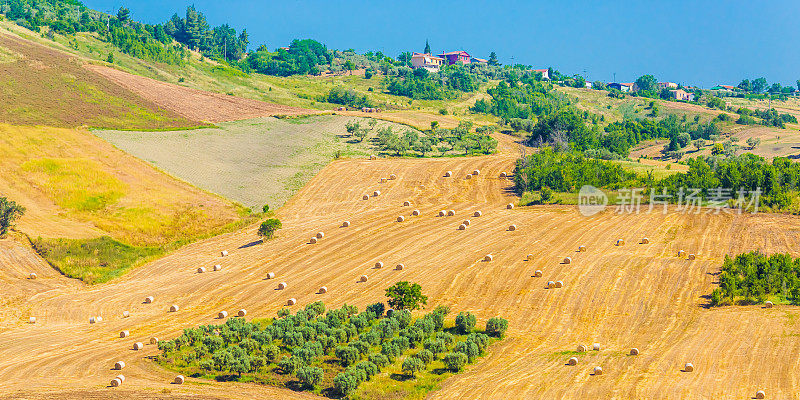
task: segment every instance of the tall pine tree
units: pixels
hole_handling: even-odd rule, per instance
[[[429,45],[428,41],[426,38],[426,43],[424,51],[425,54],[431,54],[431,49]]]

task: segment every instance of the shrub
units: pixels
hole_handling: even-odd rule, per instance
[[[271,240],[274,236],[275,231],[276,231],[282,227],[281,221],[275,218],[271,218],[262,222],[258,230],[258,235],[264,237]]]
[[[368,361],[362,361],[355,365],[355,369],[359,369],[364,371],[368,380],[373,376],[379,373],[379,369],[377,365],[372,362]]]
[[[396,345],[392,343],[384,343],[381,348],[381,354],[387,357],[390,362],[393,362],[396,357],[400,355],[400,352]]]
[[[341,372],[334,377],[333,384],[334,382],[334,387],[338,392],[344,396],[347,396],[353,393],[357,388],[359,383],[356,377],[352,373],[346,372]]]
[[[424,332],[419,328],[415,326],[410,326],[400,332],[400,335],[407,338],[409,343],[410,347],[414,348],[421,343],[424,338]]]
[[[414,377],[417,372],[421,371],[424,367],[424,363],[420,359],[413,357],[408,357],[403,361],[402,366],[402,371],[407,375]]]
[[[340,346],[336,348],[335,353],[336,357],[341,360],[342,365],[346,367],[353,364],[360,359],[359,351],[355,348],[350,346]]]
[[[456,352],[452,352],[445,355],[443,360],[448,369],[454,372],[460,371],[466,365],[468,358],[464,353]]]
[[[285,357],[279,362],[278,367],[284,372],[288,374],[292,374],[301,366],[301,362],[298,358],[293,356],[288,356],[290,357]]]
[[[446,348],[443,341],[439,339],[429,339],[424,342],[423,347],[431,352],[435,356],[439,354],[445,352]]]
[[[466,340],[475,343],[478,347],[481,354],[485,351],[488,345],[489,339],[487,335],[480,333],[472,333],[467,336]]]
[[[406,281],[401,281],[386,289],[386,295],[389,299],[388,304],[396,310],[416,310],[427,304],[427,296],[423,295],[421,286],[416,283],[412,284]]]
[[[400,310],[392,313],[392,319],[397,320],[401,329],[406,328],[410,324],[412,320],[412,316],[410,310]]]
[[[389,360],[386,355],[377,353],[369,355],[369,361],[376,365],[378,368],[382,368],[388,365],[389,365]]]
[[[367,305],[366,310],[369,314],[367,315],[372,315],[374,319],[375,318],[382,318],[385,311],[385,305],[382,303],[374,303],[374,304]]]
[[[508,327],[508,322],[506,319],[499,317],[493,317],[488,320],[486,324],[486,332],[489,336],[502,337],[507,329]]]
[[[306,313],[308,314],[309,318],[315,318],[325,313],[325,304],[321,301],[317,301],[307,305],[305,308]]]
[[[349,344],[349,345],[357,350],[359,354],[364,355],[366,355],[369,351],[369,344],[363,341],[354,341],[350,343]]]
[[[298,369],[296,375],[299,380],[303,383],[309,386],[315,387],[322,382],[324,373],[322,368],[316,367],[307,366],[303,366]]]
[[[480,350],[475,342],[469,341],[463,341],[458,343],[455,347],[455,351],[465,354],[467,357],[469,362],[473,362],[475,358],[480,354]]]
[[[430,350],[424,349],[413,355],[415,356],[412,356],[421,360],[423,364],[427,366],[429,363],[433,361],[434,357],[433,353]]]
[[[451,334],[446,332],[438,332],[435,336],[437,340],[441,340],[445,345],[447,347],[451,346],[454,342],[455,341],[455,337]]]
[[[468,312],[462,312],[457,315],[455,321],[455,325],[459,332],[463,334],[470,333],[474,329],[476,322],[476,317],[472,314]]]

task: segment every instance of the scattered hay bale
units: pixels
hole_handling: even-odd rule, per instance
[[[102,322],[103,319],[102,316],[97,316],[96,319],[97,322]]]
[[[461,223],[467,226],[469,226],[471,223],[469,219],[465,220]]]
[[[128,318],[130,315],[129,311],[123,311],[122,315],[124,319],[125,318]]]
[[[500,174],[500,178],[506,178],[508,176],[506,172],[501,172]]]
[[[414,216],[418,216],[420,215],[420,211],[416,209],[412,211],[411,215]]]
[[[484,260],[485,262],[489,262],[493,260],[493,258],[492,254],[487,254],[486,256],[485,254]]]
[[[377,269],[379,269],[383,267],[384,266],[383,262],[379,262],[381,261],[377,262],[376,262],[374,267]]]
[[[649,244],[649,238],[645,237],[641,239],[641,244]]]
[[[228,256],[228,252],[227,250],[223,250],[222,252],[221,250],[221,255],[222,257],[227,256]]]
[[[446,211],[442,210],[441,209],[438,213],[439,218],[440,217],[444,217],[446,215]]]
[[[397,178],[398,177],[394,174],[391,174],[389,177],[390,180],[396,180]]]
[[[278,285],[278,289],[281,290],[283,290],[287,288],[287,283],[285,282],[280,282]]]
[[[237,317],[245,317],[247,313],[248,312],[244,309],[240,309],[237,313]]]
[[[94,317],[90,317],[89,322],[91,324],[93,324],[97,322],[97,321],[96,317],[92,316]]]
[[[404,201],[403,206],[409,206],[411,205],[410,201]]]
[[[395,270],[403,270],[404,268],[404,264],[401,263],[396,265]]]
[[[145,298],[144,303],[146,304],[150,304],[154,302],[154,298],[153,296],[149,296]]]
[[[370,155],[369,158],[371,160],[376,160],[377,158],[378,157],[374,155]]]
[[[143,343],[139,342],[135,342],[133,345],[133,350],[137,351],[142,349],[144,347]]]
[[[594,371],[594,375],[601,375],[603,374],[603,370],[600,366],[596,366],[598,367],[595,367],[593,371]]]
[[[206,272],[206,268],[204,267],[200,267],[197,269],[197,273],[202,273]]]
[[[582,245],[581,245],[578,247],[578,251],[581,252],[586,252],[586,246]]]
[[[513,224],[508,227],[508,231],[515,231],[517,228],[518,227],[514,224]]]
[[[218,319],[223,319],[227,317],[228,316],[228,312],[223,310],[218,313]]]
[[[514,208],[514,204],[512,203],[508,203],[506,207],[508,209],[512,209]]]
[[[526,259],[524,260],[528,261],[531,261],[533,258],[533,254],[527,254]]]
[[[319,240],[315,237],[313,237],[309,240],[309,244],[316,244],[318,241]]]
[[[634,356],[639,355],[640,352],[639,352],[638,348],[631,348],[629,354],[629,355]]]
[[[772,308],[774,305],[772,301],[766,301],[764,304],[765,308]]]
[[[592,347],[594,351],[599,351],[601,347],[600,343],[593,343],[593,346]]]
[[[543,273],[541,270],[536,270],[534,273],[534,277],[542,277]]]
[[[363,195],[362,199],[365,200],[369,200],[369,195]]]
[[[446,171],[446,174],[445,172],[444,177],[452,177],[452,171]]]
[[[477,176],[478,175],[480,174],[480,170],[477,169],[473,171],[472,174]]]
[[[376,197],[380,195],[382,193],[378,190],[377,190],[373,192],[373,196]]]
[[[570,357],[568,361],[568,365],[573,366],[577,365],[578,361],[579,360],[575,357]]]
[[[126,381],[125,380],[125,376],[121,374],[115,377],[115,379],[119,379],[122,382]]]
[[[404,216],[398,216],[397,218],[397,222],[404,222],[405,219]]]
[[[567,257],[563,259],[562,263],[565,264],[571,264],[571,257]]]
[[[455,211],[451,209],[452,210],[448,210],[447,215],[448,216],[455,216]]]
[[[275,275],[275,273],[273,272],[269,272],[268,274],[267,272],[266,279],[274,279]]]
[[[587,352],[588,350],[586,345],[579,345],[577,348],[577,352]]]
[[[185,379],[183,375],[180,375],[176,376],[173,382],[174,384],[178,384],[179,385],[184,383],[185,381]]]
[[[694,367],[692,363],[686,363],[684,367],[684,372],[693,372],[694,368]]]
[[[762,390],[760,390],[756,392],[755,398],[758,399],[765,399],[765,392]]]
[[[120,332],[119,337],[121,338],[125,338],[129,336],[130,335],[128,330],[124,330]]]
[[[322,239],[324,237],[324,233],[323,232],[319,232],[314,236],[318,239]]]
[[[555,282],[555,288],[562,288],[563,286],[563,282],[559,280]]]
[[[470,180],[472,177],[472,175],[470,174],[466,175],[465,178],[466,180]]]
[[[617,240],[615,245],[618,246],[623,246],[625,243],[624,239],[619,239]]]
[[[110,386],[115,387],[119,387],[122,383],[119,379],[115,378],[111,380],[110,385]]]
[[[157,337],[151,337],[149,340],[149,341],[151,345],[155,345],[158,344],[159,340]]]
[[[482,212],[480,211],[475,211],[473,214],[474,217],[480,217],[482,216]]]
[[[33,272],[32,271],[29,275],[29,279],[33,280],[37,278],[37,274]]]
[[[366,275],[361,275],[359,280],[361,281],[359,282],[367,282],[368,278]]]
[[[296,303],[296,299],[294,298],[290,298],[289,300],[288,298],[287,305],[290,306],[295,305]]]
[[[35,324],[36,322],[36,317],[32,316],[30,317],[29,318],[29,323],[31,324]]]
[[[213,271],[220,271],[222,268],[222,266],[218,264],[213,266]]]
[[[321,286],[318,292],[321,294],[323,294],[327,293],[328,290],[326,286],[322,286],[322,288]]]
[[[385,183],[389,181],[388,180],[387,178],[380,178],[379,182],[381,183]]]
[[[175,312],[179,311],[179,306],[174,304],[170,306],[169,312]]]
[[[462,223],[458,226],[458,230],[465,230],[467,227],[468,226]]]
[[[696,255],[694,254],[689,254],[688,256],[688,260],[694,260],[696,259]]]
[[[349,227],[350,225],[350,221],[344,221],[341,226],[344,227]]]
[[[122,370],[126,365],[124,361],[117,361],[114,365],[114,369],[117,370]]]
[[[678,257],[683,257],[685,255],[685,251],[683,250],[679,250],[677,254]]]
[[[548,281],[547,286],[548,289],[552,289],[555,288],[555,282],[553,281]]]

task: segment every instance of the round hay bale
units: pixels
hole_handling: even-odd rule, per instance
[[[380,195],[381,193],[381,192],[377,190],[373,192],[373,196],[376,197]]]
[[[245,317],[247,313],[248,312],[244,309],[240,309],[237,313],[237,317]]]
[[[529,253],[529,255],[528,253],[525,260],[527,261],[531,261],[533,259],[534,255]]]
[[[97,316],[96,319],[97,322],[102,322],[103,319],[102,316]]]
[[[296,304],[296,300],[295,298],[291,298],[287,300],[287,305],[290,306],[294,305]]]
[[[617,246],[621,246],[625,244],[625,243],[624,239],[619,239],[617,240],[615,245]]]
[[[461,223],[467,226],[469,226],[471,224],[470,220],[466,219],[468,220],[465,220]]]
[[[594,375],[601,375],[603,374],[603,370],[600,366],[596,366],[598,367],[595,367],[593,371],[594,371]]]
[[[480,211],[475,211],[473,214],[474,217],[480,217],[482,216],[482,212]]]
[[[369,195],[363,195],[362,198],[364,200],[369,200]]]
[[[124,330],[120,332],[119,337],[122,338],[128,337],[130,335],[128,330]]]
[[[375,268],[378,269],[382,268],[384,266],[383,262],[379,262],[381,261],[375,263]]]
[[[694,260],[696,259],[696,255],[694,254],[689,254],[688,256],[688,260]]]
[[[480,170],[477,169],[473,171],[472,174],[477,176],[478,175],[480,174]]]
[[[154,345],[158,344],[159,340],[157,337],[152,337],[149,339],[149,343],[152,345]]]
[[[518,227],[514,224],[513,224],[508,227],[508,231],[515,231],[517,228]]]
[[[694,368],[694,367],[692,363],[686,363],[684,367],[684,372],[693,372]]]
[[[273,272],[269,272],[268,274],[267,272],[266,279],[274,279],[275,277],[275,273]]]
[[[342,227],[348,227],[350,226],[350,222],[349,221],[345,221],[342,223]]]
[[[582,245],[580,245],[578,249],[579,252],[586,252],[586,246]]]
[[[465,178],[466,180],[470,180],[472,177],[472,175],[470,174],[466,175]]]
[[[542,277],[543,273],[541,270],[536,270],[534,273],[534,277]]]
[[[169,311],[171,312],[175,312],[179,311],[179,306],[174,304],[172,306],[171,304]]]
[[[213,270],[216,271],[220,271],[222,268],[222,266],[218,264],[216,265],[214,265]]]
[[[394,174],[391,174],[389,177],[390,180],[396,180],[397,178],[398,177]]]
[[[318,239],[322,239],[324,237],[324,233],[323,232],[319,232],[314,236]]]
[[[397,218],[397,222],[404,222],[405,219],[404,216],[398,216]]]
[[[765,307],[766,308],[772,308],[774,305],[772,301],[767,301],[764,303]]]
[[[641,244],[649,244],[649,238],[645,237],[641,239]]]
[[[448,216],[455,216],[455,211],[451,209],[452,210],[448,210],[447,215]]]
[[[404,268],[404,264],[401,263],[396,265],[395,270],[403,270]]]
[[[142,349],[144,347],[143,343],[139,342],[135,342],[133,345],[133,350],[137,351]]]
[[[327,292],[328,290],[326,286],[322,286],[321,288],[320,286],[319,293],[322,294],[328,293]]]
[[[278,285],[278,289],[281,290],[283,290],[287,288],[287,283],[285,282],[280,282]]]
[[[755,398],[758,399],[765,399],[765,392],[762,390],[760,390],[756,392]]]
[[[683,250],[679,250],[677,254],[678,257],[683,257],[685,255],[685,251]]]
[[[506,207],[508,209],[512,209],[514,208],[514,204],[512,203],[508,203]]]
[[[218,313],[218,319],[223,319],[227,317],[228,316],[228,312],[223,310]]]
[[[222,257],[227,256],[228,256],[228,252],[227,250],[223,250],[222,252],[221,250],[221,255]]]
[[[553,281],[548,281],[547,286],[548,289],[552,289],[555,288],[555,282]]]
[[[154,298],[153,296],[149,296],[145,298],[144,303],[146,304],[150,304],[154,302]]]
[[[204,267],[200,267],[197,269],[197,273],[202,273],[206,272],[206,268]]]
[[[451,177],[452,175],[452,171],[447,171],[444,175],[444,177]]]
[[[376,160],[377,158],[378,157],[374,155],[370,155],[369,159],[372,160]]]
[[[179,385],[184,383],[185,381],[185,379],[183,375],[180,375],[176,376],[173,382],[174,384],[178,384]]]
[[[36,317],[32,316],[30,317],[29,318],[29,323],[31,324],[35,324],[36,322]]]
[[[577,352],[587,352],[588,350],[586,345],[579,345],[577,348]]]
[[[121,374],[116,376],[116,379],[118,379],[122,382],[126,381],[125,380],[125,376]]]
[[[90,317],[89,322],[91,324],[93,324],[97,322],[96,317]]]
[[[404,201],[403,206],[409,206],[412,204],[408,201]]]
[[[416,210],[413,210],[411,214],[414,216],[418,216],[420,215],[420,211],[415,209]]]
[[[640,352],[639,352],[638,348],[631,348],[629,354],[629,355],[634,356],[639,355]]]
[[[29,279],[33,280],[37,278],[37,274],[32,272],[29,275]]]
[[[119,379],[115,378],[111,380],[110,385],[110,386],[115,387],[119,387],[122,383]]]
[[[484,260],[485,262],[489,262],[493,260],[493,255],[489,254],[487,254],[486,256],[485,254]]]
[[[367,282],[368,278],[366,275],[361,275],[359,280],[361,281],[359,282]]]
[[[592,349],[595,351],[599,351],[601,347],[600,344],[601,343],[593,343]]]
[[[568,361],[568,365],[573,366],[577,365],[578,361],[579,360],[575,357],[570,357]]]
[[[507,173],[505,172],[501,172],[500,174],[500,178],[505,178],[507,177]]]
[[[318,241],[319,240],[315,237],[312,237],[309,241],[310,244],[316,244]]]
[[[444,217],[446,215],[446,211],[442,210],[441,209],[438,213],[439,218],[440,217]]]
[[[129,311],[123,311],[122,315],[124,319],[125,318],[128,318],[130,315]]]
[[[120,370],[124,369],[126,365],[124,361],[117,361],[114,365],[114,369],[116,370]]]
[[[458,230],[464,230],[468,227],[463,223],[458,226]]]
[[[571,257],[567,257],[563,259],[563,264],[571,264]]]
[[[555,288],[562,288],[563,286],[563,282],[559,280],[555,282]]]

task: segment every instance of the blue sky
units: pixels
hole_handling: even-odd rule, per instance
[[[718,84],[737,84],[743,78],[765,77],[769,81],[793,86],[800,77],[800,53],[798,49],[800,0],[746,1],[742,0],[582,1],[467,1],[397,0],[391,1],[295,0],[273,1],[241,0],[236,1],[196,0],[190,2],[145,0],[83,0],[88,7],[102,11],[114,11],[123,5],[131,9],[134,19],[150,23],[163,22],[176,12],[183,15],[187,6],[193,4],[204,13],[212,26],[228,23],[239,31],[245,27],[250,35],[251,47],[264,43],[271,49],[286,45],[294,38],[314,38],[335,49],[353,48],[359,52],[379,50],[394,57],[402,51],[422,51],[427,38],[435,51],[463,49],[478,57],[485,58],[494,50],[502,63],[516,62],[543,68],[551,66],[564,73],[585,75],[591,80],[612,81],[615,72],[618,81],[627,82],[649,72],[661,81],[672,81],[709,87]]]

